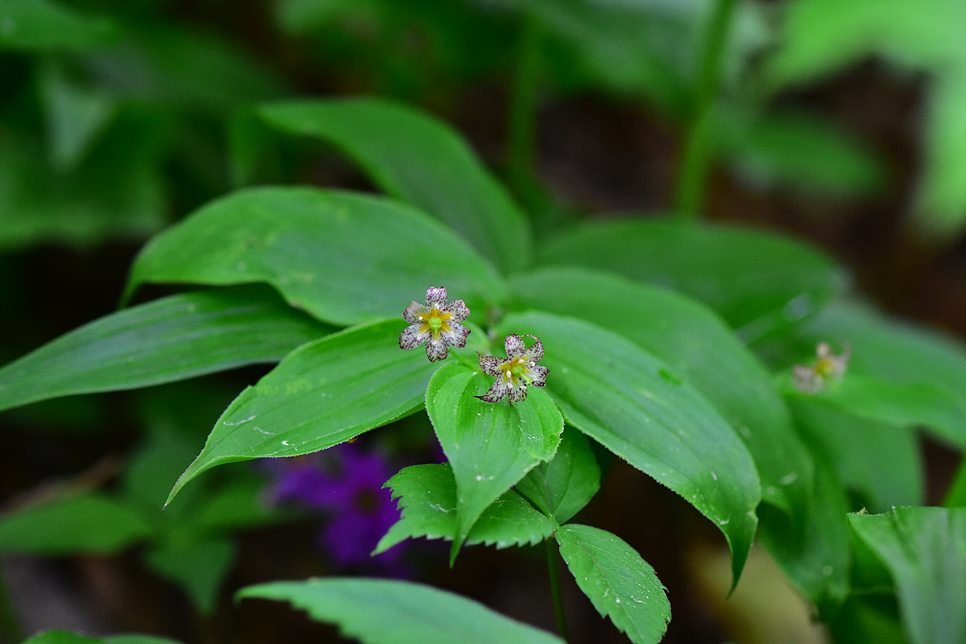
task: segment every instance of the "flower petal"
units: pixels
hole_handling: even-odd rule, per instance
[[[526,383],[522,379],[517,381],[516,385],[509,390],[508,398],[511,403],[525,401],[528,393],[528,388]]]
[[[504,399],[510,392],[509,382],[501,378],[497,379],[486,393],[480,396],[474,396],[477,398],[489,403],[497,403]]]
[[[421,322],[419,314],[427,312],[427,307],[424,305],[414,301],[413,300],[403,313],[403,317],[409,324],[417,324]]]
[[[536,336],[527,334],[529,335],[525,336],[532,339],[536,342],[527,350],[527,354],[532,362],[540,362],[544,356],[544,348],[540,339]]]
[[[470,332],[470,329],[459,324],[451,324],[449,331],[441,333],[440,336],[446,344],[460,348],[465,347],[468,336]]]
[[[420,332],[420,325],[416,324],[412,324],[402,331],[399,340],[399,345],[401,349],[409,350],[414,349],[424,342],[430,335],[429,331]]]
[[[450,311],[453,315],[453,320],[456,322],[462,322],[470,315],[470,311],[462,299],[457,299],[449,305]]]
[[[506,360],[495,356],[485,356],[478,352],[478,357],[480,366],[483,373],[492,376],[500,376],[501,372],[498,367],[506,362]]]
[[[526,347],[521,337],[515,334],[509,334],[505,340],[505,350],[508,358],[517,358],[524,354]]]
[[[448,295],[445,287],[429,287],[426,292],[426,304],[430,307],[434,306],[443,311],[448,305]]]
[[[544,387],[546,383],[546,379],[550,369],[542,366],[536,365],[529,368],[528,373],[530,380],[530,385],[537,387]]]
[[[436,339],[430,338],[426,345],[426,353],[430,362],[434,362],[445,359],[448,355],[448,349],[446,343],[442,338]]]

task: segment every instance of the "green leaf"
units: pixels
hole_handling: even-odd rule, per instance
[[[947,235],[961,230],[966,222],[966,184],[962,181],[966,168],[966,84],[963,79],[964,62],[959,73],[952,73],[934,82],[926,125],[926,166],[917,197],[917,208],[925,224],[935,233]]]
[[[151,530],[142,517],[127,506],[97,493],[89,493],[22,509],[5,515],[0,520],[0,551],[34,553],[49,555],[95,552],[113,552],[124,548],[148,536]]]
[[[805,501],[811,478],[812,462],[793,428],[787,411],[769,373],[716,315],[701,304],[670,291],[632,282],[608,274],[568,268],[548,268],[513,280],[511,284],[515,308],[532,308],[583,319],[620,334],[666,363],[676,376],[693,387],[707,399],[738,433],[751,453],[762,480],[764,500],[795,513]]]
[[[562,556],[580,588],[602,616],[609,617],[616,627],[636,644],[660,642],[671,618],[671,608],[664,588],[653,569],[631,546],[612,533],[585,525],[572,524],[562,526],[556,534]]]
[[[827,617],[833,615],[849,591],[849,532],[846,516],[849,509],[844,488],[832,468],[820,458],[816,458],[813,485],[807,504],[798,517],[790,517],[764,504],[759,510],[761,521],[760,539],[792,582],[817,605],[820,615]]]
[[[64,67],[49,63],[41,68],[39,82],[46,118],[49,156],[52,166],[60,172],[73,170],[83,158],[93,142],[102,133],[117,109],[117,102],[112,96],[96,88],[83,85],[69,78]]]
[[[385,483],[392,491],[393,498],[398,500],[401,517],[380,541],[373,553],[377,555],[410,538],[444,539],[455,541],[458,530],[456,482],[451,468],[447,463],[406,467]],[[513,546],[534,545],[553,534],[554,525],[548,518],[536,510],[518,494],[511,490],[500,497],[482,513],[465,540],[468,545],[492,545],[499,549]]]
[[[40,348],[0,370],[0,410],[60,396],[137,388],[178,380],[250,364],[276,361],[299,345],[324,335],[332,329],[288,307],[275,294],[263,287],[240,287],[172,296],[115,313],[85,325]]]
[[[732,548],[734,577],[737,581],[751,545],[757,523],[755,511],[761,496],[758,476],[752,458],[737,435],[700,394],[675,374],[674,370],[623,337],[584,321],[535,312],[507,316],[502,325],[503,329],[525,330],[540,337],[547,351],[544,363],[550,370],[547,387],[569,424],[589,435],[624,460],[677,493],[718,526]]]
[[[752,340],[793,324],[815,311],[845,284],[845,275],[831,260],[818,252],[791,239],[756,230],[676,221],[667,219],[637,219],[585,224],[552,240],[542,248],[538,256],[541,264],[574,264],[590,268],[608,270],[625,276],[678,290],[711,306],[746,340]]]
[[[209,539],[204,541],[192,542],[174,542],[155,546],[145,553],[145,564],[160,576],[182,587],[188,595],[196,609],[205,614],[210,613],[214,608],[218,593],[226,576],[229,572],[235,555],[234,545],[231,541],[222,539]]]
[[[337,624],[344,636],[356,638],[368,644],[450,644],[454,642],[472,642],[476,644],[562,644],[561,640],[550,634],[505,617],[474,601],[424,585],[409,582],[359,578],[329,578],[298,582],[278,582],[249,587],[239,592],[238,598],[258,598],[290,602],[294,607],[304,610],[315,620]]]
[[[815,398],[838,406],[849,405],[851,411],[869,418],[898,423],[920,423],[938,432],[946,440],[962,445],[964,438],[963,410],[966,404],[966,349],[960,341],[936,332],[886,318],[867,306],[855,302],[840,300],[832,303],[788,337],[758,347],[771,363],[789,374],[793,364],[806,364],[814,360],[816,343],[826,342],[835,347],[850,347],[851,355],[845,377]]]
[[[483,512],[538,464],[551,459],[557,450],[563,428],[563,420],[557,407],[544,391],[532,387],[526,401],[514,405],[487,403],[474,397],[486,392],[492,380],[482,373],[458,364],[451,364],[440,369],[432,378],[426,391],[426,408],[446,457],[453,469],[457,491],[457,537],[453,544],[453,558]]]
[[[66,50],[73,51],[85,50],[109,42],[115,33],[114,25],[104,19],[86,16],[61,4],[47,0],[7,0],[0,3],[0,51],[8,49],[34,51]]]
[[[911,641],[917,644],[966,641],[966,556],[966,509],[903,507],[878,515],[850,514],[849,518],[852,528],[877,555],[890,572],[896,584],[905,630]]]
[[[34,635],[22,644],[177,644],[175,640],[153,636],[131,634],[110,636],[103,638],[95,638],[83,636],[64,630],[50,630]]]
[[[581,433],[572,428],[565,431],[556,454],[550,462],[539,464],[524,477],[516,486],[516,490],[526,497],[543,512],[560,524],[569,520],[585,506],[597,492],[600,486],[600,470],[588,441]]]
[[[422,406],[426,384],[437,366],[429,362],[422,350],[404,351],[398,347],[398,336],[406,325],[400,318],[359,326],[305,345],[287,356],[277,367],[254,386],[246,388],[229,406],[216,423],[202,451],[177,481],[168,498],[169,503],[184,485],[202,473],[218,465],[264,457],[298,456],[326,449],[414,412]]]
[[[849,413],[828,407],[815,400],[805,398],[793,400],[791,406],[799,428],[807,441],[819,455],[820,459],[832,466],[840,480],[849,488],[858,492],[864,504],[874,513],[897,506],[922,504],[924,497],[924,477],[919,446],[916,434],[907,428],[858,418]]]
[[[447,229],[410,207],[385,199],[358,194],[302,188],[260,188],[240,191],[206,205],[179,224],[154,238],[135,260],[127,288],[128,295],[145,283],[194,283],[222,285],[265,281],[280,291],[291,304],[333,324],[348,325],[398,315],[411,300],[421,300],[428,286],[447,286],[452,297],[464,299],[471,308],[498,301],[505,289],[493,269]]]
[[[339,148],[358,163],[377,185],[390,195],[406,201],[443,221],[503,270],[520,269],[529,262],[531,242],[526,220],[505,190],[492,178],[463,139],[447,126],[429,116],[398,104],[376,99],[284,102],[262,106],[259,113],[270,123],[288,133],[321,139]]]

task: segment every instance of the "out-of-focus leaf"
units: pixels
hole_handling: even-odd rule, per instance
[[[944,503],[945,507],[955,507],[966,508],[966,459],[964,459],[957,472],[951,484],[946,496]]]
[[[182,587],[198,610],[203,613],[209,613],[213,610],[218,593],[224,579],[230,570],[235,554],[234,543],[220,538],[196,542],[175,542],[159,545],[152,548],[145,554],[145,563],[157,574]]]
[[[115,34],[114,25],[106,19],[85,15],[60,3],[49,0],[4,0],[0,5],[0,50],[53,51],[59,50],[80,51],[110,42]]]
[[[581,433],[572,428],[564,432],[558,451],[551,461],[539,465],[517,484],[516,489],[547,515],[551,517],[559,524],[565,523],[580,511],[598,491],[600,484],[600,470],[588,441]]]
[[[40,348],[0,370],[0,410],[40,400],[69,395],[136,388],[173,381],[254,363],[277,361],[299,345],[327,334],[332,329],[286,306],[275,293],[263,287],[237,287],[232,289],[205,291],[172,296],[115,313],[88,324]]]
[[[922,177],[917,206],[925,225],[937,234],[949,234],[961,230],[966,220],[966,181],[962,181],[966,173],[966,81],[962,78],[966,70],[966,59],[956,73],[951,73],[935,81],[929,98],[930,104],[925,133],[926,166]],[[957,38],[957,46],[961,49],[961,33]],[[966,11],[961,11],[965,21]]]
[[[721,122],[722,154],[728,156],[740,175],[760,188],[787,187],[795,190],[841,197],[849,197],[874,192],[882,185],[885,177],[885,169],[875,156],[847,133],[816,117],[801,113],[771,112],[759,115],[743,117],[737,114],[729,114],[730,118]]]
[[[826,624],[834,642],[874,642],[878,644],[909,644],[892,601],[883,601],[884,597],[866,596],[852,593],[842,606]]]
[[[40,142],[25,138],[18,132],[6,131],[0,142],[0,250],[16,248],[41,241],[86,245],[108,238],[140,240],[161,227],[164,221],[164,197],[157,165],[161,129],[165,129],[162,121],[154,115],[134,110],[121,110],[103,134],[92,145],[83,163],[70,173],[62,174],[53,172],[42,155]]]
[[[175,641],[166,638],[144,635],[137,635],[131,634],[110,636],[103,638],[97,638],[87,637],[63,630],[50,630],[34,635],[22,644],[179,644]]]
[[[538,464],[550,460],[556,452],[563,429],[563,417],[546,392],[531,387],[527,400],[518,404],[488,403],[474,397],[486,392],[493,379],[458,363],[442,367],[433,377],[426,392],[426,407],[440,443],[453,470],[457,492],[457,531],[452,552],[454,556],[483,512]]]
[[[454,541],[458,532],[456,482],[449,464],[407,466],[385,483],[392,491],[393,499],[398,498],[401,517],[380,541],[373,554],[377,555],[410,538],[444,539]],[[498,549],[513,546],[533,545],[549,537],[553,532],[554,527],[551,521],[535,509],[517,493],[511,490],[500,497],[482,513],[466,539],[467,545],[493,545]]]
[[[662,639],[671,618],[671,608],[664,588],[653,569],[631,546],[612,533],[585,525],[573,524],[560,527],[556,534],[562,556],[580,588],[590,599],[600,614],[611,619],[615,626],[636,644],[656,643]]]
[[[154,238],[134,261],[126,293],[130,294],[144,283],[194,283],[222,285],[265,281],[280,291],[291,304],[333,324],[348,325],[399,314],[412,299],[420,300],[429,286],[447,286],[451,297],[464,299],[471,308],[496,301],[505,288],[491,267],[466,244],[441,225],[412,208],[389,200],[358,194],[302,188],[259,188],[240,191],[208,204],[177,225]]]
[[[788,238],[757,230],[691,223],[651,218],[585,224],[548,242],[537,255],[544,266],[573,264],[594,269],[603,269],[636,279],[677,290],[704,302],[720,313],[748,342],[798,322],[816,311],[845,285],[845,275],[831,260],[817,251]]]
[[[117,103],[113,97],[95,88],[83,85],[69,78],[63,68],[52,64],[43,67],[39,80],[47,126],[47,143],[52,166],[62,172],[74,170],[96,138],[105,128],[117,109]]]
[[[331,143],[359,163],[378,185],[390,195],[408,202],[447,224],[486,257],[505,270],[519,269],[528,263],[531,250],[530,232],[524,216],[506,192],[489,174],[459,135],[435,119],[397,104],[375,99],[291,102],[265,105],[258,111],[267,121],[285,132],[316,138]]]
[[[878,512],[897,506],[922,504],[924,497],[924,477],[919,446],[915,433],[907,428],[858,418],[845,411],[837,410],[807,398],[795,398],[790,402],[799,428],[821,459],[832,467],[845,486],[858,492],[869,511]]]
[[[549,268],[512,280],[514,308],[531,308],[584,319],[622,335],[665,362],[679,378],[699,391],[737,431],[751,453],[762,480],[764,499],[794,513],[794,507],[802,504],[810,486],[812,462],[792,427],[788,414],[768,372],[717,316],[700,304],[670,291],[632,282],[607,274],[567,268]]]
[[[34,553],[52,555],[79,552],[110,552],[122,549],[148,536],[151,530],[142,517],[125,505],[100,494],[89,493],[18,510],[0,518],[0,551]]]
[[[966,509],[903,507],[878,515],[851,514],[849,518],[852,528],[878,556],[891,573],[896,585],[905,629],[910,640],[916,644],[928,644],[940,642],[961,642],[966,640],[966,557]]]
[[[581,320],[534,312],[525,314],[513,314],[504,319],[500,329],[526,329],[542,339],[546,353],[543,364],[550,368],[547,386],[568,424],[584,432],[638,469],[675,491],[713,522],[723,533],[732,549],[734,578],[736,582],[754,537],[757,521],[755,510],[761,497],[758,475],[750,455],[736,433],[697,391],[683,381],[673,369],[621,336]]]
[[[813,488],[806,507],[798,517],[790,517],[766,506],[759,509],[761,520],[760,538],[790,580],[810,599],[815,603],[823,616],[833,615],[849,592],[849,532],[846,515],[849,509],[844,488],[831,467],[816,457]]]
[[[427,361],[423,351],[401,351],[398,345],[398,336],[406,324],[400,319],[356,327],[305,345],[287,356],[278,366],[255,385],[247,388],[232,402],[215,424],[203,450],[177,481],[169,497],[169,503],[185,484],[207,470],[218,465],[264,457],[294,456],[316,452],[349,440],[362,433],[412,413],[422,406],[426,384],[437,366]]]
[[[306,611],[314,620],[337,624],[343,634],[363,641],[384,644],[447,644],[455,642],[472,642],[476,644],[562,644],[561,640],[550,634],[502,616],[474,601],[420,584],[401,581],[355,578],[328,578],[297,582],[278,582],[249,587],[239,592],[239,599],[257,598],[289,602],[295,607]]]

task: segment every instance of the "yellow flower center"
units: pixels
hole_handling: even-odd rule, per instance
[[[529,361],[528,356],[524,355],[499,366],[499,368],[502,372],[502,378],[510,382],[511,386],[517,386],[518,381],[522,378],[529,381]]]
[[[419,333],[429,332],[434,340],[438,340],[441,333],[447,333],[451,331],[449,320],[453,317],[452,313],[442,311],[434,307],[430,311],[418,315],[421,322]]]
[[[819,358],[816,362],[813,369],[815,374],[822,377],[828,377],[836,374],[839,368],[836,361],[834,359],[825,357],[827,358]]]

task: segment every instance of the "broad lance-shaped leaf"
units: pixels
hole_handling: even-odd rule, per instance
[[[918,644],[966,641],[966,526],[966,508],[900,507],[879,515],[850,514],[849,519],[853,530],[878,556],[891,574],[896,586],[905,629],[911,642]]]
[[[50,51],[67,50],[82,51],[111,42],[116,30],[109,20],[82,14],[60,2],[48,0],[19,0],[0,2],[0,46],[0,50]]]
[[[565,431],[555,457],[547,463],[541,463],[532,470],[517,484],[516,489],[544,513],[560,524],[569,520],[586,505],[597,492],[600,485],[600,470],[588,441],[581,433],[573,428]]]
[[[89,493],[22,509],[0,517],[0,552],[18,552],[51,555],[84,552],[111,552],[122,549],[151,535],[152,529],[140,514],[124,504],[99,494]]]
[[[152,547],[145,555],[145,562],[150,569],[160,576],[180,586],[189,597],[197,610],[207,615],[214,608],[220,587],[231,568],[235,555],[235,546],[231,540],[220,538],[209,538],[198,541],[174,541]]]
[[[451,231],[412,207],[383,198],[343,192],[288,187],[247,189],[209,203],[182,222],[154,238],[135,260],[127,287],[128,295],[145,283],[195,283],[220,285],[257,282],[271,283],[292,305],[302,308],[318,318],[341,326],[399,315],[409,301],[419,298],[429,286],[446,286],[454,297],[461,298],[482,317],[486,305],[500,300],[506,288],[491,266]]]
[[[737,432],[751,453],[762,481],[764,500],[795,514],[805,503],[811,484],[812,462],[794,430],[788,412],[767,371],[717,315],[699,303],[667,290],[629,281],[606,273],[567,268],[548,268],[514,279],[511,284],[514,308],[539,310],[581,318],[622,335],[666,363],[679,378],[702,394]]]
[[[426,408],[441,446],[454,472],[457,491],[457,538],[454,542],[451,557],[455,555],[484,510],[504,494],[538,463],[551,460],[557,449],[563,429],[563,420],[559,411],[546,392],[532,387],[526,401],[515,404],[491,404],[475,398],[489,388],[493,378],[459,364],[450,364],[439,370],[432,378],[426,391]]]
[[[427,115],[398,104],[376,99],[283,102],[264,105],[257,111],[266,121],[283,131],[298,135],[317,138],[334,145],[356,161],[375,183],[390,195],[408,202],[443,221],[499,267],[507,271],[521,268],[529,262],[531,251],[530,232],[524,216],[501,185],[493,179],[461,137],[449,127]]]
[[[216,423],[202,451],[177,481],[169,497],[169,502],[185,484],[205,471],[218,465],[264,457],[296,456],[316,452],[352,439],[362,433],[412,413],[422,406],[426,385],[437,366],[427,361],[424,352],[399,350],[398,336],[407,323],[399,319],[355,327],[302,346],[284,359],[278,366],[255,385],[244,390],[229,406]]]
[[[250,286],[190,293],[168,297],[114,313],[75,330],[0,369],[0,410],[60,396],[136,388],[179,380],[249,364],[277,361],[299,345],[326,335],[333,329],[289,307],[274,293],[264,287]]]
[[[278,582],[248,587],[237,593],[240,599],[256,598],[290,602],[295,608],[304,610],[315,620],[338,625],[342,634],[372,644],[449,644],[457,642],[480,644],[563,644],[562,640],[550,634],[501,615],[472,600],[424,585],[405,581],[357,578],[327,578],[296,582]]]
[[[759,480],[752,458],[736,433],[698,392],[680,379],[671,368],[621,336],[590,323],[537,312],[509,315],[501,325],[500,333],[508,329],[526,329],[541,338],[547,352],[543,363],[551,369],[547,387],[569,424],[584,432],[633,466],[675,491],[717,525],[731,545],[735,583],[739,576],[754,537],[757,521],[755,510],[761,497]]]
[[[456,483],[451,467],[447,464],[428,464],[408,467],[395,474],[386,484],[392,491],[393,498],[398,500],[401,516],[380,541],[373,553],[377,555],[410,538],[444,539],[454,541],[458,532]],[[554,524],[512,489],[501,496],[481,514],[466,539],[467,545],[486,544],[501,548],[536,544],[553,534]]]
[[[795,323],[819,309],[832,295],[842,290],[846,280],[842,271],[828,257],[791,239],[755,230],[657,219],[636,219],[586,224],[559,236],[543,246],[538,255],[540,264],[571,264],[614,272],[625,276],[678,290],[711,306],[748,342]]]
[[[628,544],[612,533],[586,525],[570,524],[558,529],[556,536],[562,556],[580,588],[602,616],[609,617],[616,627],[636,644],[656,643],[662,639],[671,618],[671,608],[664,589],[652,567]]]

